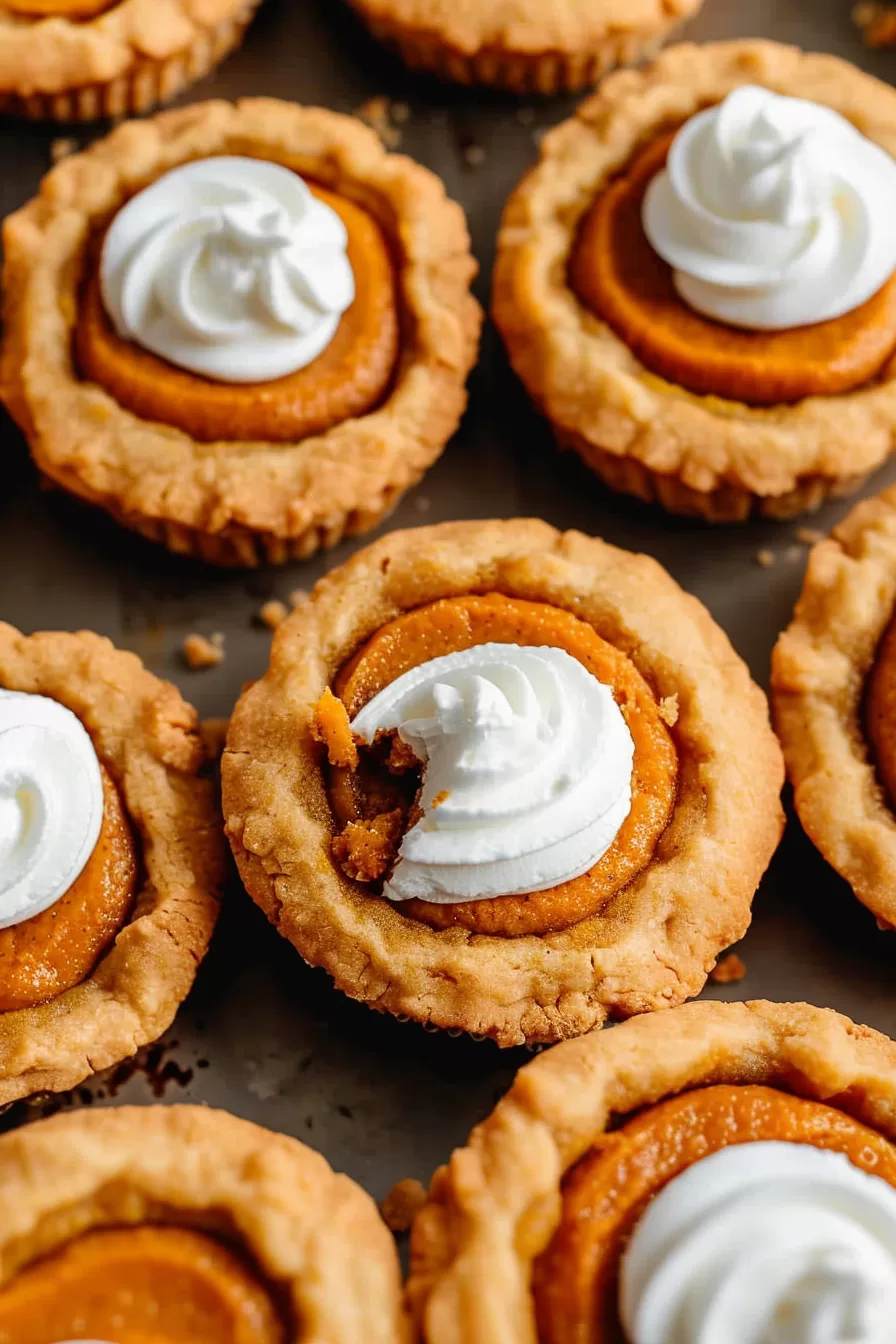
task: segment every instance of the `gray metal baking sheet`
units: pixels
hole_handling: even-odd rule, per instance
[[[221,924],[194,991],[165,1040],[143,1069],[94,1080],[63,1104],[191,1100],[219,1106],[305,1140],[379,1198],[402,1176],[426,1180],[503,1091],[526,1055],[384,1018],[338,995],[323,973],[308,969],[231,880]],[[178,683],[203,717],[228,714],[243,682],[265,669],[271,634],[254,620],[264,599],[306,587],[363,542],[279,571],[221,572],[169,555],[61,494],[40,491],[19,434],[0,422],[0,616],[25,629],[91,627],[139,654],[153,671]],[[581,528],[625,547],[650,552],[706,603],[764,686],[775,636],[787,622],[801,582],[807,552],[794,523],[713,529],[677,520],[605,491],[572,456],[561,456],[510,373],[494,331],[487,328],[465,423],[443,457],[386,526],[401,527],[460,517],[541,515],[557,526]],[[339,0],[266,0],[243,48],[187,98],[268,94],[352,112],[371,96],[386,95],[410,106],[401,147],[440,174],[467,211],[481,271],[477,294],[486,303],[500,207],[535,154],[538,132],[569,114],[574,100],[530,103],[486,92],[451,89],[410,75],[369,41]],[[756,899],[754,925],[739,950],[748,968],[743,982],[707,991],[714,998],[797,998],[832,1006],[896,1036],[896,934],[883,934],[791,821],[784,842]],[[868,52],[849,18],[849,0],[709,0],[686,35],[701,40],[757,34],[841,54],[883,78],[896,82],[896,52]],[[51,142],[61,135],[88,141],[84,128],[40,127],[0,120],[0,211],[5,214],[30,197],[50,162]],[[213,671],[189,672],[178,653],[190,631],[225,633],[227,658]],[[850,505],[830,505],[811,524],[828,529]],[[35,1109],[20,1104],[0,1121],[4,1127],[24,1121]],[[866,494],[896,480],[892,467],[877,474]],[[755,560],[761,547],[773,551],[776,563],[764,569]]]

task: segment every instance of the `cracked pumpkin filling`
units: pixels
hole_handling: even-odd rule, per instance
[[[135,899],[140,867],[137,845],[120,793],[106,769],[101,765],[103,792],[103,820],[97,844],[80,875],[58,901],[38,915],[0,931],[0,1013],[44,1004],[86,979],[128,919]]]
[[[285,1324],[268,1291],[246,1259],[207,1233],[162,1224],[131,1228],[91,1230],[21,1271],[0,1293],[0,1344],[37,1344],[73,1338],[115,1339],[117,1344],[191,1344],[200,1339],[208,1344],[283,1344],[288,1337]]]
[[[106,231],[98,231],[90,248],[74,340],[80,376],[99,385],[124,408],[143,420],[171,425],[199,442],[240,441],[290,443],[319,434],[376,408],[388,395],[398,357],[400,329],[395,267],[385,235],[371,215],[351,200],[308,180],[312,195],[338,215],[347,231],[347,256],[355,279],[355,296],[326,348],[307,365],[274,380],[245,383],[219,382],[173,364],[140,345],[118,335],[106,311],[102,295],[99,260]]]
[[[731,1145],[772,1142],[804,1144],[844,1155],[858,1170],[871,1173],[896,1188],[896,1147],[883,1135],[832,1106],[768,1086],[747,1084],[700,1087],[651,1106],[600,1138],[567,1174],[563,1182],[561,1219],[551,1241],[534,1265],[533,1292],[541,1344],[624,1344],[618,1306],[620,1262],[635,1229],[654,1197],[690,1166]]]
[[[580,223],[569,261],[569,284],[580,301],[619,337],[652,374],[696,394],[714,396],[759,407],[793,403],[812,396],[833,396],[857,389],[875,379],[896,351],[896,273],[868,300],[842,316],[812,324],[773,331],[739,329],[705,317],[686,304],[676,291],[672,268],[654,249],[645,232],[641,214],[648,185],[665,166],[676,133],[670,130],[648,143],[593,202]]]
[[[605,854],[584,874],[543,891],[440,904],[416,898],[399,903],[401,912],[436,929],[459,927],[477,933],[511,937],[560,931],[596,914],[648,864],[675,808],[678,773],[677,752],[667,723],[671,710],[657,698],[630,658],[575,615],[551,605],[491,594],[443,599],[412,610],[383,626],[348,660],[317,704],[314,733],[328,748],[328,794],[339,832],[333,840],[333,856],[348,878],[377,886],[395,866],[403,837],[420,816],[421,763],[411,748],[395,733],[382,733],[368,746],[352,735],[350,722],[379,692],[410,670],[439,657],[487,644],[559,648],[573,657],[610,689],[634,743],[630,809]],[[447,800],[439,794],[433,807]]]

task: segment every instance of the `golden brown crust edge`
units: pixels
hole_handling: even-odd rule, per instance
[[[807,834],[829,863],[850,883],[856,896],[886,925],[896,925],[896,817],[876,774],[863,723],[864,688],[882,636],[896,609],[896,486],[860,504],[810,554],[803,589],[788,629],[781,635],[773,652],[771,690],[775,723],[782,743],[797,812]]]
[[[322,1156],[294,1140],[223,1112],[192,1106],[154,1106],[71,1112],[28,1125],[0,1138],[0,1285],[17,1271],[72,1238],[99,1227],[133,1225],[147,1220],[186,1224],[225,1237],[244,1249],[263,1275],[288,1301],[293,1317],[289,1344],[323,1340],[330,1344],[408,1344],[407,1323],[402,1304],[400,1272],[394,1243],[369,1196],[348,1177],[334,1173]]]
[[[65,1091],[93,1073],[119,1062],[166,1031],[191,987],[214,928],[223,873],[223,844],[213,784],[199,775],[205,761],[195,713],[174,687],[149,673],[134,654],[117,650],[108,640],[88,632],[25,635],[0,622],[0,687],[46,695],[69,707],[80,718],[123,797],[126,811],[138,838],[144,876],[132,917],[88,979],[42,1006],[0,1014],[0,1106],[41,1091]]]
[[[630,554],[578,533],[561,534],[540,521],[453,523],[388,535],[319,582],[311,598],[278,629],[267,674],[244,694],[234,712],[221,769],[226,827],[243,881],[254,900],[310,964],[324,966],[342,991],[382,1011],[494,1038],[502,1046],[563,1039],[615,1018],[671,1005],[699,992],[719,953],[746,932],[755,890],[781,835],[783,765],[764,696],[705,609],[649,557]],[[554,603],[592,623],[601,635],[626,650],[659,697],[678,695],[679,717],[674,733],[681,761],[680,802],[650,866],[598,916],[561,933],[510,940],[428,928],[347,880],[329,856],[333,822],[311,724],[315,702],[343,662],[375,630],[408,608],[474,590]]]
[[[351,117],[262,97],[231,104],[213,101],[128,123],[83,153],[64,160],[43,179],[40,195],[4,223],[4,312],[6,332],[0,356],[0,395],[23,430],[38,468],[51,480],[155,540],[213,563],[252,565],[308,556],[315,548],[374,525],[438,457],[458,423],[466,402],[465,380],[477,352],[481,314],[469,288],[475,271],[463,212],[432,173],[404,156],[387,153],[374,133]],[[132,416],[96,385],[80,380],[72,361],[71,329],[77,315],[79,270],[91,224],[118,206],[126,193],[188,158],[224,152],[263,155],[296,168],[355,200],[374,215],[398,250],[401,302],[407,328],[395,382],[387,400],[375,411],[295,444],[239,443],[196,444],[187,434]]]
[[[27,19],[12,14],[0,0],[0,110],[36,119],[85,120],[145,112],[203,76],[239,44],[260,0],[172,0],[161,6],[157,0],[123,0],[91,20],[73,21],[63,16]]]
[[[699,10],[703,0],[638,0],[637,5],[599,4],[586,0],[576,14],[530,0],[518,4],[508,21],[508,6],[485,2],[461,10],[449,0],[440,7],[413,0],[349,0],[375,36],[397,50],[407,65],[462,84],[484,84],[521,94],[549,95],[585,88],[615,66],[634,63],[654,53],[675,28]]]
[[[784,518],[818,506],[828,495],[850,492],[891,453],[896,426],[896,361],[891,361],[877,381],[850,394],[764,410],[686,392],[652,375],[613,332],[580,304],[566,282],[566,266],[578,222],[600,188],[631,156],[639,144],[670,124],[677,124],[746,81],[818,101],[840,111],[871,139],[896,156],[896,92],[840,59],[764,41],[744,41],[671,47],[643,71],[625,71],[609,76],[574,116],[544,137],[539,162],[515,189],[504,211],[493,283],[493,314],[515,369],[535,403],[550,420],[561,446],[573,448],[611,487],[660,504],[669,511],[720,521],[743,521],[755,513]]]
[[[421,1340],[429,1344],[538,1344],[529,1279],[533,1260],[548,1244],[560,1220],[562,1177],[615,1119],[685,1089],[719,1083],[775,1085],[837,1106],[896,1142],[896,1043],[833,1012],[800,1004],[704,1002],[634,1019],[612,1029],[557,1046],[522,1069],[509,1093],[432,1180],[429,1201],[414,1223],[408,1296]]]

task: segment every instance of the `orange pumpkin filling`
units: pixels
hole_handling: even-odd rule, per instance
[[[866,696],[866,731],[872,747],[879,777],[887,792],[891,805],[896,804],[896,620],[892,620],[885,633],[868,680]]]
[[[553,1240],[535,1265],[534,1284],[540,1344],[625,1344],[617,1308],[620,1256],[649,1201],[669,1182],[694,1163],[727,1146],[756,1141],[778,1141],[803,1143],[845,1154],[855,1166],[896,1186],[896,1147],[878,1133],[832,1107],[760,1085],[719,1086],[690,1091],[648,1109],[599,1141],[568,1175],[564,1183],[562,1220]]]
[[[655,847],[672,814],[677,788],[677,753],[655,696],[629,657],[599,636],[593,627],[570,613],[550,605],[491,594],[441,600],[409,612],[382,627],[341,670],[333,686],[351,718],[375,695],[410,669],[437,657],[490,642],[563,648],[612,690],[634,740],[631,810],[607,853],[585,875],[542,892],[444,905],[415,900],[402,903],[401,912],[437,928],[462,927],[475,932],[509,937],[562,930],[595,914],[651,861]],[[343,831],[333,849],[349,875],[376,880],[393,865],[403,831],[411,821],[419,777],[418,762],[399,739],[361,750],[358,768],[332,766],[329,777],[331,804]]]
[[[24,1269],[0,1294],[0,1344],[39,1344],[76,1339],[108,1340],[120,1344],[281,1344],[285,1344],[286,1332],[267,1290],[239,1257],[209,1236],[190,1230],[146,1225],[142,1228],[102,1230],[85,1234],[39,1262]]]
[[[293,442],[323,432],[352,417],[364,414],[380,403],[388,391],[399,349],[399,320],[394,267],[386,240],[373,217],[354,203],[310,182],[312,193],[338,213],[348,231],[348,256],[355,278],[355,297],[327,348],[306,367],[277,380],[250,384],[219,383],[179,368],[117,335],[105,312],[99,282],[100,239],[93,252],[82,295],[75,335],[76,354],[81,376],[102,386],[120,405],[146,421],[162,422],[180,429],[198,441],[242,441]]]
[[[135,897],[138,875],[137,849],[118,790],[103,767],[104,814],[100,836],[93,852],[80,876],[62,898],[47,910],[29,920],[0,931],[0,1012],[12,1011],[44,1003],[85,980],[126,921]]]
[[[596,200],[584,218],[570,260],[569,277],[572,288],[584,305],[606,322],[650,372],[691,391],[762,406],[793,402],[809,396],[833,396],[856,388],[875,376],[896,350],[896,274],[865,304],[837,319],[777,332],[750,332],[729,327],[697,314],[677,296],[671,267],[652,249],[641,223],[642,200],[650,180],[663,168],[674,134],[666,134],[648,146]]]
[[[115,6],[120,0],[6,0],[6,6],[14,13],[36,17],[62,17],[75,20],[91,18]]]

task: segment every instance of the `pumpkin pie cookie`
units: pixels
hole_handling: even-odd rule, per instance
[[[239,44],[260,0],[0,0],[0,110],[37,119],[84,121],[144,112],[174,96],[209,72]]]
[[[518,93],[551,94],[579,89],[591,84],[615,65],[638,62],[657,48],[675,28],[698,11],[703,0],[565,0],[561,5],[552,0],[425,0],[349,0],[376,36],[397,50],[408,65],[460,83],[493,85]]]
[[[38,1092],[68,1090],[92,1073],[118,1063],[164,1033],[190,989],[214,928],[223,863],[218,816],[195,715],[174,687],[152,676],[134,655],[91,633],[42,633],[27,637],[0,623],[0,1106]]]
[[[615,1018],[670,1005],[698,992],[721,951],[745,933],[755,890],[780,837],[783,767],[763,696],[707,611],[652,560],[537,521],[457,523],[390,534],[329,575],[276,632],[268,672],[243,695],[233,714],[222,764],[225,823],[241,875],[250,895],[310,964],[324,967],[342,991],[382,1011],[493,1038],[502,1046],[558,1040]]]
[[[0,1144],[0,1344],[39,1344],[70,1339],[114,1340],[120,1344],[298,1344],[323,1339],[329,1344],[408,1344],[397,1250],[371,1199],[346,1176],[335,1174],[321,1156],[295,1140],[218,1111],[188,1105],[71,1112],[7,1133]]]
[[[886,1340],[892,1330],[896,1290],[896,1044],[828,1010],[797,1004],[691,1003],[561,1045],[524,1067],[507,1096],[436,1175],[413,1230],[409,1296],[421,1341],[436,1344],[690,1344],[697,1339],[727,1341]]]
[[[155,541],[215,563],[249,565],[300,558],[375,525],[440,454],[466,406],[465,380],[477,352],[481,313],[469,289],[475,271],[463,214],[432,173],[403,156],[388,154],[375,134],[353,118],[265,98],[238,103],[209,102],[129,124],[51,170],[38,197],[5,221],[3,289],[6,327],[0,359],[0,394],[27,438],[36,464],[47,478]]]
[[[783,746],[797,813],[809,837],[884,927],[896,927],[896,486],[859,504],[826,538],[812,548],[802,591],[790,625],[779,638],[772,660],[772,697],[776,727]]]
[[[513,366],[562,446],[574,449],[609,486],[678,513],[720,521],[741,521],[754,514],[785,518],[818,506],[827,496],[851,492],[891,453],[896,425],[896,242],[887,222],[896,210],[896,92],[833,56],[807,54],[772,42],[748,40],[669,49],[644,71],[612,74],[574,116],[544,137],[539,161],[516,188],[504,211],[494,278],[493,309]]]

